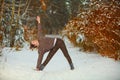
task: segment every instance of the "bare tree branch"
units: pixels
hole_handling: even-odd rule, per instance
[[[22,17],[24,17],[24,16],[27,12],[28,9],[31,2],[31,0],[29,0],[29,2],[28,3],[24,13],[23,12]],[[28,1],[28,0],[27,0],[27,1]]]

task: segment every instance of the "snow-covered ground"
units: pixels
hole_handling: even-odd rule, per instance
[[[0,80],[120,80],[120,63],[119,61],[115,61],[112,59],[104,57],[102,57],[98,54],[92,53],[87,53],[79,51],[79,49],[72,46],[68,40],[65,40],[70,55],[73,61],[75,68],[74,70],[70,70],[69,66],[66,60],[61,51],[62,50],[58,50],[57,54],[56,54],[45,68],[43,71],[34,71],[36,64],[37,58],[37,54],[38,56],[37,50],[30,50],[28,45],[27,45],[20,51],[15,51],[13,48],[12,50],[9,48],[4,48],[2,52],[4,56],[0,56]],[[47,55],[49,53],[46,53],[44,57],[44,60]]]

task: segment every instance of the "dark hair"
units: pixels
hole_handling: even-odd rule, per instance
[[[37,46],[36,46],[31,43],[30,44],[30,49],[35,48],[37,48]]]

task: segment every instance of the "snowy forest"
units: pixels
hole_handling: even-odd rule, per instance
[[[120,22],[120,0],[0,0],[0,80],[120,80]],[[31,49],[30,46],[34,40],[38,41],[37,36],[38,38],[38,25],[36,17],[40,16],[40,20],[43,30],[43,34],[47,34],[39,41],[37,45],[38,49]],[[44,43],[44,39],[49,47],[51,42],[47,39],[49,38],[54,40],[54,46],[48,51],[43,54],[41,50],[39,50],[41,46],[39,45],[41,41],[44,47],[45,49]],[[61,48],[60,45],[63,47],[65,48]]]
[[[75,47],[79,47],[81,51],[94,52],[100,53],[102,56],[106,56],[108,57],[116,59],[114,60],[119,60],[120,58],[120,1],[118,0],[0,0],[0,48],[2,51],[2,48],[7,47],[15,47],[17,51],[18,50],[23,47],[25,42],[29,42],[34,39],[36,39],[37,28],[36,17],[37,15],[41,16],[41,23],[44,29],[45,34],[55,34],[65,36],[73,43]]]

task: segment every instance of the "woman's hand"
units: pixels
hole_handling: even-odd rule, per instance
[[[36,19],[39,24],[40,22],[40,17],[38,16],[37,15]]]
[[[37,69],[33,69],[36,71],[40,71],[40,69],[36,68]]]

